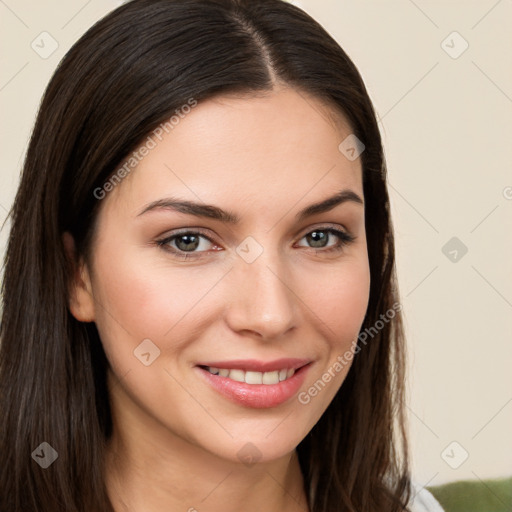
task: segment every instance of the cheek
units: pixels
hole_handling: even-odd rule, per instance
[[[320,356],[319,363],[309,377],[298,395],[298,403],[307,417],[306,430],[309,431],[325,411],[342,385],[352,365],[356,341],[366,313],[369,299],[370,275],[367,258],[344,260],[339,266],[332,267],[328,273],[316,273],[316,294],[311,290],[309,294],[313,312],[312,318],[316,316],[316,331],[323,333],[321,341],[317,346],[317,352]]]
[[[311,376],[299,398],[300,404],[308,404],[314,399],[314,412],[313,417],[320,417],[343,383],[352,365],[356,341],[366,314],[369,299],[370,281],[370,273],[367,259],[362,257],[347,260],[326,274],[319,276],[316,282],[323,285],[316,295],[311,294],[313,309],[319,319],[316,323],[316,330],[322,333],[322,340],[318,347],[321,363]]]
[[[314,280],[315,288],[308,293],[312,309],[325,325],[324,333],[325,339],[330,340],[332,346],[340,347],[344,349],[357,337],[365,316],[369,300],[370,278],[369,267],[366,259],[347,261],[338,267],[333,269]]]
[[[110,245],[105,244],[97,254],[95,265],[95,274],[94,287],[96,302],[96,325],[107,352],[126,353],[133,356],[133,350],[145,339],[153,340],[162,351],[172,354],[179,351],[184,330],[190,335],[194,330],[199,309],[203,316],[208,305],[208,293],[222,277],[224,270],[218,266],[202,270],[198,267],[175,265],[174,269],[161,258],[152,258],[153,249],[135,250],[128,248],[124,250],[115,249],[114,244]]]

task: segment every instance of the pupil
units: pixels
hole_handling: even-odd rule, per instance
[[[198,244],[198,237],[197,237],[193,235],[180,235],[176,240],[176,244],[180,250],[192,250],[196,248],[197,248]],[[184,244],[180,243],[180,241],[184,241]]]
[[[312,246],[315,247],[324,247],[327,239],[327,236],[325,232],[321,231],[313,231],[309,236],[311,242],[311,238],[312,240]]]

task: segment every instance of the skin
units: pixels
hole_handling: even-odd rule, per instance
[[[258,409],[233,403],[197,377],[197,362],[249,358],[267,361],[287,356],[312,360],[302,391],[309,389],[347,351],[352,351],[368,305],[370,279],[363,205],[349,201],[299,222],[293,216],[303,208],[349,188],[363,199],[361,160],[349,161],[337,147],[352,132],[346,120],[319,100],[291,88],[279,87],[264,95],[225,96],[198,103],[101,203],[89,263],[81,260],[72,287],[71,312],[79,321],[95,322],[111,367],[108,374],[114,430],[106,462],[107,486],[116,511],[295,511],[308,510],[295,449],[328,407],[350,368],[350,362],[305,406],[295,396],[277,407]],[[237,214],[242,220],[236,225],[162,209],[138,215],[149,203],[169,196],[213,204]],[[213,243],[203,238],[194,252],[205,257],[183,260],[154,242],[183,228],[202,228]],[[317,247],[307,234],[326,226],[348,231],[356,239],[338,251],[324,252],[339,242],[338,236],[326,234],[325,247]],[[134,356],[134,350],[146,338],[159,348],[161,354],[147,367]],[[264,250],[252,263],[247,263],[235,250],[250,235]],[[244,465],[237,454],[248,442],[257,447],[259,460],[253,465]],[[66,233],[64,241],[70,254],[73,250],[73,239]],[[185,245],[176,239],[168,244],[177,250]]]

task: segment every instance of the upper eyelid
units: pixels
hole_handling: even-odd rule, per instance
[[[344,226],[339,224],[331,223],[326,223],[310,228],[305,229],[307,230],[300,230],[299,233],[303,233],[303,235],[304,235],[316,230],[327,230],[332,229],[342,231],[350,235],[350,231]]]

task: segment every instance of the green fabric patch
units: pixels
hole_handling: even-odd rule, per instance
[[[511,478],[487,480],[459,481],[437,486],[427,487],[427,488],[439,502],[446,512],[512,512],[512,476]]]

